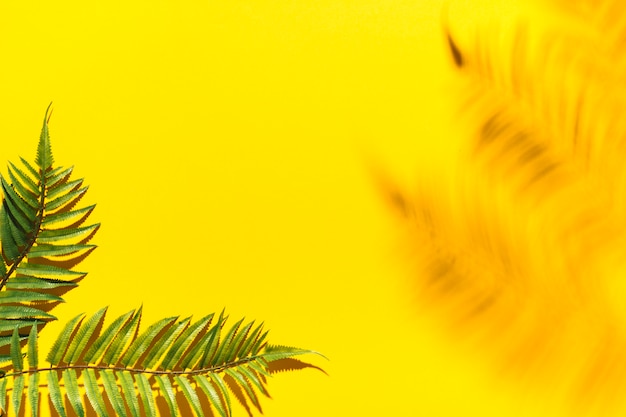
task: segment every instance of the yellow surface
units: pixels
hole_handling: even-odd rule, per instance
[[[309,1],[175,0],[5,1],[0,4],[0,144],[3,160],[33,159],[43,113],[49,101],[55,101],[50,130],[57,164],[75,166],[75,174],[91,185],[86,201],[99,204],[91,218],[104,224],[94,240],[100,247],[80,266],[90,274],[56,311],[60,320],[42,333],[42,350],[46,350],[61,324],[81,311],[91,313],[108,304],[112,316],[144,304],[144,324],[168,315],[200,315],[225,308],[232,316],[265,320],[273,342],[311,348],[324,353],[330,360],[307,358],[327,371],[330,376],[311,370],[275,376],[269,386],[273,399],[263,401],[265,416],[284,416],[532,416],[556,415],[520,397],[447,341],[434,324],[416,312],[393,217],[380,196],[370,166],[377,165],[408,185],[417,165],[429,171],[445,164],[448,146],[445,133],[452,116],[446,83],[453,72],[439,26],[441,0],[323,0]]]

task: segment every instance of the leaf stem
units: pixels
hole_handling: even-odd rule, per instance
[[[0,379],[8,377],[13,377],[48,371],[79,370],[87,370],[89,369],[102,371],[127,372],[135,374],[164,375],[189,376],[202,374],[223,372],[227,369],[236,367],[256,360],[263,357],[263,355],[258,355],[217,366],[193,370],[182,370],[178,371],[170,370],[164,370],[162,371],[114,366],[94,365],[74,365],[52,366],[44,368],[34,368],[12,373],[0,374]]]

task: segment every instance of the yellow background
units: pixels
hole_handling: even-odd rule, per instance
[[[262,402],[266,416],[486,416],[539,415],[536,404],[528,404],[447,343],[432,322],[416,313],[395,223],[374,182],[371,166],[380,166],[400,181],[409,181],[416,167],[439,169],[446,159],[446,127],[452,120],[445,80],[453,73],[440,28],[440,0],[322,0],[310,1],[174,0],[5,1],[0,4],[0,146],[3,160],[33,159],[43,113],[49,101],[55,102],[50,131],[57,165],[76,165],[75,174],[92,186],[85,200],[99,204],[91,218],[104,224],[94,240],[100,247],[81,267],[90,274],[56,311],[60,319],[42,334],[42,349],[46,350],[62,323],[75,315],[109,305],[111,317],[144,304],[144,324],[168,315],[200,315],[226,308],[233,318],[244,316],[266,321],[273,342],[317,349],[331,359],[307,358],[327,371],[330,376],[311,370],[277,375],[268,386],[274,398]]]

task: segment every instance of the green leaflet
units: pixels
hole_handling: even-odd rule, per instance
[[[78,285],[75,282],[56,279],[48,279],[29,276],[22,276],[10,279],[5,287],[9,290],[20,290],[24,289],[33,290],[45,290],[68,286],[73,287]]]
[[[27,303],[41,301],[62,301],[61,297],[51,294],[34,292],[30,291],[7,290],[0,292],[0,304],[19,303]]]
[[[40,167],[41,176],[53,165],[54,159],[52,153],[48,129],[48,115],[52,104],[51,102],[46,111],[44,118],[43,125],[37,150],[36,163]]]
[[[118,416],[127,417],[124,405],[124,401],[119,391],[116,380],[115,375],[110,371],[101,371],[100,373],[106,393]]]
[[[204,414],[200,405],[200,401],[194,389],[187,378],[177,376],[174,378],[187,400],[190,404],[193,410],[197,417],[204,417]]]
[[[63,403],[63,399],[60,388],[58,376],[56,371],[47,372],[47,377],[49,396],[54,408],[61,417],[67,417]]]
[[[71,336],[74,331],[77,324],[81,321],[85,314],[80,314],[75,317],[68,322],[54,343],[46,359],[51,365],[58,365],[66,350],[69,341]]]
[[[25,380],[24,375],[19,375],[14,377],[13,381],[12,402],[13,412],[16,416],[19,415],[22,403],[22,396],[24,388]]]
[[[70,343],[63,359],[64,363],[77,363],[80,358],[82,353],[98,326],[102,324],[108,307],[105,307],[95,313],[84,325],[80,327],[75,336]]]
[[[121,387],[125,402],[128,406],[132,417],[140,417],[140,408],[139,403],[136,392],[132,375],[128,372],[119,372],[117,373],[119,384]]]
[[[142,354],[146,352],[148,348],[153,342],[155,337],[165,328],[173,323],[178,317],[170,317],[160,320],[152,325],[143,333],[135,339],[120,362],[124,366],[133,366]]]
[[[161,393],[165,399],[169,408],[171,417],[178,415],[178,409],[176,400],[173,388],[170,381],[169,376],[165,375],[158,375],[156,379],[160,389]]]
[[[156,417],[156,406],[152,392],[152,388],[149,382],[147,377],[143,374],[137,373],[139,374],[135,374],[135,381],[136,381],[139,394],[141,397],[143,406],[144,414],[148,417]]]
[[[82,244],[68,245],[62,245],[40,244],[32,247],[29,255],[30,258],[40,257],[59,256],[71,254],[84,250],[92,249],[96,247],[95,245],[86,245]]]
[[[193,378],[203,391],[209,400],[211,404],[218,412],[221,417],[226,417],[229,415],[230,411],[224,408],[224,404],[222,403],[222,399],[219,394],[215,386],[210,382],[206,376],[202,375],[198,375]]]
[[[67,397],[70,403],[76,414],[80,417],[84,417],[85,415],[84,407],[81,401],[81,394],[79,390],[77,377],[76,372],[72,369],[66,369],[63,373],[63,380],[65,384],[66,392]]]
[[[92,406],[96,412],[100,417],[107,417],[108,415],[104,401],[99,389],[97,378],[94,369],[87,369],[84,373],[84,377],[86,394]]]
[[[56,317],[39,309],[33,307],[29,307],[20,305],[13,306],[13,305],[8,306],[0,305],[0,319],[33,319],[37,318],[44,319],[55,319]]]

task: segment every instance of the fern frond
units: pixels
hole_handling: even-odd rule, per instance
[[[49,311],[55,303],[62,302],[63,298],[57,295],[62,286],[64,291],[72,288],[87,273],[74,270],[74,266],[94,250],[96,246],[86,243],[98,229],[98,224],[83,226],[95,206],[74,208],[87,190],[82,179],[70,180],[73,168],[55,167],[48,127],[50,106],[45,114],[34,165],[21,158],[21,167],[10,162],[7,176],[0,176],[0,186],[4,198],[0,210],[0,244],[2,251],[0,258],[0,322],[10,319],[26,333],[35,319],[39,325],[56,318]],[[56,295],[50,291],[55,290]]]
[[[189,319],[165,318],[149,326],[143,332],[139,332],[142,310],[133,310],[114,319],[105,329],[102,325],[106,314],[106,307],[85,320],[82,314],[69,321],[61,332],[47,356],[48,367],[40,367],[37,356],[37,336],[36,325],[27,337],[27,354],[25,367],[18,329],[14,330],[9,342],[13,372],[0,376],[0,405],[4,412],[18,413],[26,384],[30,409],[37,410],[39,398],[34,393],[39,384],[47,385],[50,402],[62,417],[71,413],[66,407],[64,397],[78,416],[84,415],[88,405],[100,416],[107,416],[106,402],[110,403],[118,416],[158,415],[152,392],[156,385],[172,414],[176,415],[183,401],[199,416],[205,415],[200,401],[203,396],[220,417],[232,416],[230,391],[234,389],[246,394],[243,401],[248,401],[261,412],[259,394],[269,397],[266,387],[272,362],[299,355],[318,353],[310,350],[267,344],[262,324],[254,326],[254,322],[244,323],[243,318],[224,331],[227,319],[222,312],[214,323],[213,313],[193,322]],[[6,380],[11,380],[13,389],[10,410],[6,403],[7,387]]]

